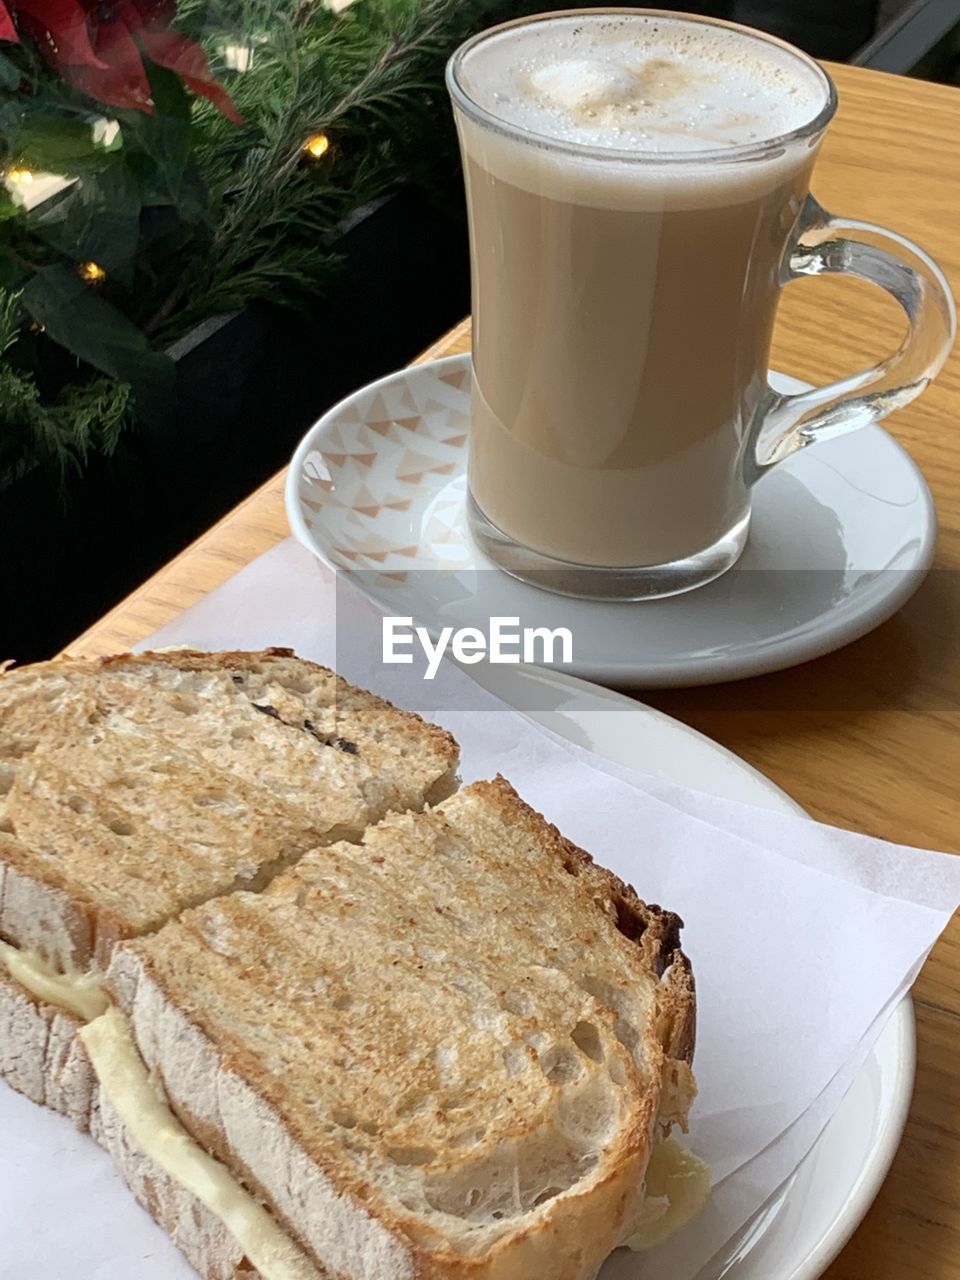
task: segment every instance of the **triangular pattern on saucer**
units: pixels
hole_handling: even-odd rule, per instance
[[[448,568],[469,558],[458,546],[458,525],[463,509],[470,380],[468,356],[407,369],[353,396],[325,422],[299,478],[299,490],[311,534],[336,562],[354,569],[366,568],[406,576],[412,564],[417,568]]]

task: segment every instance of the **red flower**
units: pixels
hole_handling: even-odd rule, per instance
[[[7,41],[18,41],[18,35],[10,15],[2,1],[0,0],[0,40]]]
[[[211,74],[203,48],[169,27],[176,10],[176,0],[0,0],[0,40],[19,40],[18,29],[35,41],[49,62],[70,83],[101,102],[117,107],[153,111],[153,106],[143,56],[177,74],[190,90],[210,100],[221,112],[238,125],[244,122],[227,92]]]

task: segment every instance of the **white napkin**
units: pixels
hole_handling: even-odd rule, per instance
[[[641,1259],[620,1253],[605,1267],[602,1280],[690,1280],[790,1175],[818,1137],[960,899],[960,859],[900,848],[794,817],[706,795],[657,777],[638,774],[552,736],[487,693],[450,663],[427,685],[414,668],[384,670],[379,661],[379,614],[314,561],[291,540],[261,558],[156,635],[150,645],[190,644],[207,648],[286,645],[450,727],[462,746],[464,780],[504,773],[531,804],[649,899],[665,903],[685,918],[684,944],[697,974],[699,1022],[695,1067],[700,1086],[688,1142],[713,1169],[715,1192],[705,1214],[673,1241]],[[0,1276],[59,1280],[70,1256],[39,1222],[39,1186],[50,1220],[68,1221],[76,1200],[62,1195],[64,1124],[37,1113],[7,1090],[0,1093],[0,1158]],[[96,1190],[83,1198],[84,1235],[95,1254],[83,1274],[97,1280],[125,1280],[138,1250],[162,1257],[165,1280],[191,1275],[141,1214],[106,1194],[101,1153],[77,1150],[70,1142],[70,1179],[82,1165]],[[107,1234],[98,1253],[92,1219],[102,1220]],[[137,1277],[155,1274],[138,1262]]]

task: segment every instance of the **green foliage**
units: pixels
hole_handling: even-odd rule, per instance
[[[404,180],[451,191],[456,168],[455,141],[442,79],[446,57],[468,33],[532,6],[500,0],[359,0],[338,16],[316,0],[179,0],[177,27],[205,46],[213,69],[236,103],[246,123],[238,128],[204,99],[192,98],[173,72],[149,66],[154,113],[104,109],[60,80],[29,43],[5,46],[0,56],[0,165],[62,174],[78,181],[36,210],[24,212],[0,185],[0,368],[0,463],[42,461],[65,477],[93,451],[109,451],[134,418],[160,428],[174,405],[174,365],[163,352],[200,321],[258,300],[305,310],[323,293],[338,265],[331,234],[345,215]],[[92,261],[104,268],[107,278],[97,289],[83,282],[78,267]],[[92,125],[107,112],[119,122],[117,136],[107,144]],[[332,144],[321,159],[305,155],[303,142],[321,132]]]
[[[174,365],[167,355],[152,350],[145,335],[116,309],[83,283],[75,272],[63,263],[57,263],[37,271],[22,291],[21,301],[25,310],[53,341],[65,347],[86,364],[128,384],[132,392],[139,415],[151,425],[161,423],[172,407],[174,395]]]
[[[0,476],[36,462],[46,466],[64,486],[70,471],[79,472],[89,453],[112,453],[122,432],[132,421],[130,387],[123,382],[100,377],[81,384],[68,385],[50,402],[41,405],[37,386],[32,377],[0,358],[0,421],[4,425],[0,440]],[[0,357],[18,343],[20,308],[18,295],[9,294],[0,299]]]
[[[16,90],[19,86],[21,79],[20,73],[16,66],[4,55],[0,53],[0,89],[5,91]]]

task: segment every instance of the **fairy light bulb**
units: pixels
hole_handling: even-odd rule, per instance
[[[20,186],[26,186],[31,185],[34,181],[34,174],[29,169],[23,168],[12,168],[7,171],[5,176],[8,182]]]
[[[317,133],[308,138],[303,146],[303,151],[312,159],[320,159],[327,153],[331,145],[329,137],[324,133]]]
[[[97,285],[103,282],[107,278],[107,273],[104,268],[94,261],[87,261],[79,264],[77,270],[80,277],[85,283],[92,285]]]

